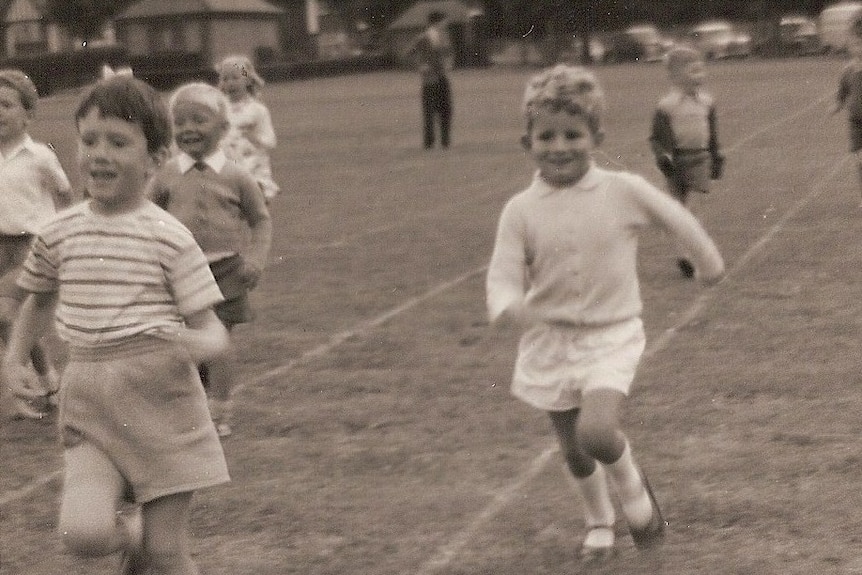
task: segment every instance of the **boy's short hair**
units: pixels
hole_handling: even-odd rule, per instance
[[[692,46],[684,45],[680,45],[674,47],[669,50],[665,57],[665,63],[670,73],[676,73],[686,66],[692,63],[705,61],[704,54]]]
[[[227,56],[215,65],[215,69],[219,76],[223,76],[227,72],[233,69],[238,69],[249,81],[251,92],[255,94],[264,86],[265,82],[262,77],[258,74],[252,61],[249,57],[241,54]]]
[[[0,85],[4,85],[12,88],[18,92],[20,97],[23,108],[28,111],[34,110],[39,98],[37,88],[28,75],[22,71],[17,69],[0,69]]]
[[[600,84],[594,74],[585,68],[566,64],[558,64],[535,75],[528,81],[524,95],[522,108],[527,124],[528,133],[531,128],[535,115],[539,109],[547,109],[555,112],[564,110],[571,114],[580,114],[584,115],[593,134],[603,133],[603,115],[605,107],[605,96]]]
[[[75,119],[77,123],[95,108],[102,117],[119,119],[140,126],[147,141],[147,148],[150,153],[156,153],[170,146],[172,135],[169,114],[161,96],[152,86],[131,76],[122,75],[115,76],[97,81],[83,97],[75,113]]]
[[[201,82],[192,82],[180,86],[171,96],[168,106],[172,120],[177,103],[181,101],[199,104],[204,106],[213,112],[223,121],[227,121],[228,107],[228,102],[226,97],[223,92],[214,86]]]

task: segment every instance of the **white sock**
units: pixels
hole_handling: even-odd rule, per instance
[[[587,527],[600,526],[612,526],[615,521],[615,512],[611,498],[606,474],[602,465],[596,461],[595,471],[590,475],[582,478],[574,478],[574,482],[581,496],[585,513],[585,522]]]
[[[607,466],[607,470],[616,487],[619,496],[622,509],[630,526],[638,528],[648,525],[652,517],[652,504],[638,468],[632,456],[628,441],[622,455],[617,461]]]

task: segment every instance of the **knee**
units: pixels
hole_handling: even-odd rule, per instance
[[[155,572],[185,572],[187,563],[191,562],[191,557],[183,542],[176,540],[168,540],[155,544],[148,542],[145,547],[145,552],[151,569]]]
[[[116,552],[118,539],[115,525],[108,525],[100,526],[96,525],[84,526],[66,527],[61,523],[59,530],[60,537],[66,547],[75,554],[82,557],[101,557]]]
[[[617,428],[611,425],[598,423],[588,423],[578,427],[578,436],[581,449],[592,458],[604,464],[609,464],[619,459],[625,446],[624,438]]]

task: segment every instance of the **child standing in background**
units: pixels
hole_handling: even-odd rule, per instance
[[[494,248],[487,274],[487,307],[493,325],[522,331],[511,388],[514,396],[548,413],[566,462],[583,499],[587,532],[578,554],[585,563],[602,561],[614,554],[615,516],[608,480],[615,487],[634,542],[641,549],[653,547],[662,541],[665,523],[645,476],[632,454],[630,443],[620,427],[620,409],[628,394],[645,344],[636,261],[638,234],[651,225],[660,225],[691,251],[703,281],[716,283],[725,271],[720,253],[696,219],[680,204],[637,175],[598,168],[591,155],[603,138],[604,95],[594,75],[583,68],[559,64],[531,78],[524,96],[526,134],[521,141],[539,169],[530,187],[509,200],[500,216]]]
[[[273,179],[270,160],[270,152],[276,145],[276,137],[269,110],[259,98],[259,92],[265,81],[258,75],[250,58],[240,55],[226,57],[216,67],[219,87],[229,99],[228,116],[230,127],[222,144],[229,159],[239,164],[252,174],[262,189],[265,199],[269,202],[279,193],[280,189]]]
[[[724,157],[721,153],[718,138],[716,108],[714,98],[702,88],[706,75],[705,61],[702,54],[694,48],[680,46],[674,48],[667,54],[666,61],[672,88],[659,102],[653,118],[650,142],[658,167],[665,177],[670,194],[696,214],[697,210],[692,204],[692,193],[707,193],[710,188],[710,181],[722,177]],[[678,266],[685,277],[692,278],[695,274],[695,270],[687,255],[677,259]]]
[[[215,307],[216,314],[229,331],[237,324],[252,321],[248,292],[256,287],[267,260],[271,242],[272,226],[268,210],[261,189],[246,170],[228,160],[220,144],[229,127],[226,97],[216,88],[205,83],[189,83],[178,88],[170,99],[169,107],[178,153],[159,170],[151,183],[150,192],[151,199],[176,217],[187,226],[203,250],[225,299]],[[235,381],[235,356],[228,353],[201,364],[201,375],[208,392],[212,416],[220,437],[230,436],[233,405],[231,394]]]
[[[847,108],[848,129],[850,144],[850,151],[855,157],[860,181],[862,185],[862,9],[853,18],[847,34],[847,48],[851,59],[845,66],[840,76],[836,106],[833,113],[839,113],[842,109]]]
[[[15,284],[35,233],[58,210],[72,205],[72,195],[70,183],[54,152],[46,145],[34,141],[27,132],[39,98],[37,89],[28,76],[17,69],[2,69],[0,73],[0,300],[0,337],[5,343],[21,302],[27,295]],[[43,395],[57,391],[58,379],[55,369],[40,343],[36,341],[30,354],[32,365],[39,378],[33,382]],[[11,408],[18,416],[41,419],[48,404],[43,397],[29,402],[19,398]]]
[[[117,76],[95,84],[82,99],[75,116],[78,132],[78,162],[88,199],[54,217],[38,231],[17,283],[29,293],[14,328],[3,366],[4,381],[16,396],[30,397],[33,392],[26,387],[28,351],[56,316],[59,334],[69,345],[69,362],[64,371],[60,395],[59,429],[63,447],[64,477],[58,529],[66,546],[81,557],[94,557],[122,551],[121,575],[198,575],[190,549],[188,525],[193,492],[230,480],[225,459],[194,364],[221,354],[228,346],[228,334],[211,309],[222,298],[202,252],[189,231],[173,217],[146,199],[145,186],[170,141],[170,122],[158,91],[132,77]]]

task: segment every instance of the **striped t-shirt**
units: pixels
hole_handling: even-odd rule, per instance
[[[223,299],[204,256],[190,232],[175,218],[150,202],[129,213],[108,216],[94,213],[86,201],[59,214],[40,230],[17,284],[29,292],[59,293],[56,317],[60,336],[72,345],[82,347],[98,347],[116,344],[158,328],[181,325],[185,317],[211,307]]]

